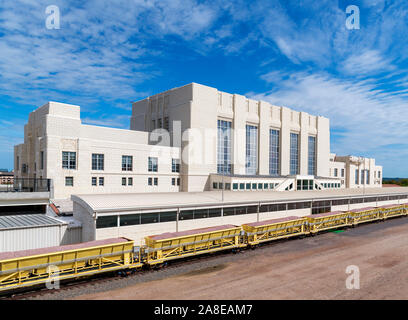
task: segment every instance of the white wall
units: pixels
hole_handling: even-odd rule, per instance
[[[309,209],[303,209],[269,212],[260,212],[258,221],[258,213],[250,214],[216,217],[191,220],[182,220],[178,222],[178,229],[176,222],[172,222],[145,224],[130,226],[96,229],[95,237],[96,240],[116,237],[126,237],[134,240],[136,245],[140,245],[144,244],[144,237],[151,235],[155,235],[167,232],[183,231],[187,230],[230,224],[239,226],[248,223],[291,216],[295,216],[302,217],[311,215],[312,209],[308,208]],[[383,206],[390,204],[398,204],[399,202],[394,200],[394,201],[371,202],[358,204],[332,206],[332,212],[339,211],[345,211],[369,207]]]
[[[183,181],[181,191],[202,191],[210,189],[208,175],[217,172],[216,159],[216,140],[217,120],[220,119],[232,122],[232,128],[234,129],[232,154],[233,174],[245,175],[245,129],[247,124],[258,126],[258,175],[269,175],[269,132],[271,128],[280,130],[281,140],[281,153],[280,166],[282,175],[289,175],[290,143],[290,132],[298,132],[300,142],[299,151],[299,174],[308,175],[308,135],[316,136],[317,150],[317,170],[316,175],[328,176],[328,163],[330,148],[330,139],[329,122],[328,118],[312,116],[304,112],[298,112],[285,107],[274,106],[266,102],[249,99],[241,95],[222,92],[214,88],[194,83],[182,87],[173,89],[151,97],[133,104],[132,123],[132,129],[150,131],[151,120],[167,115],[171,121],[182,121],[182,131],[189,129],[189,136],[194,139],[189,143],[182,143],[183,154],[186,154],[186,163],[182,165]],[[164,101],[168,97],[168,106],[164,113],[157,115],[157,111],[160,107],[160,101]],[[208,158],[202,163],[194,163],[194,155],[200,152]],[[194,132],[199,132],[206,140],[197,140]],[[211,130],[215,133],[214,137],[209,137],[209,131],[204,130]],[[143,126],[140,118],[146,119]],[[203,148],[212,145],[209,150]]]
[[[180,159],[180,149],[160,146],[153,146],[148,144],[148,133],[137,131],[82,125],[79,114],[80,110],[78,106],[67,105],[51,102],[31,113],[25,131],[25,144],[15,147],[16,156],[20,157],[20,169],[23,163],[28,164],[29,170],[27,174],[22,174],[21,170],[16,170],[16,177],[23,177],[52,179],[54,188],[53,198],[58,199],[69,198],[71,194],[82,193],[165,192],[178,192],[180,187],[172,185],[172,178],[179,178],[180,174],[172,172],[172,159]],[[63,151],[76,152],[77,164],[76,169],[62,169],[62,155]],[[104,154],[104,171],[93,171],[91,165],[93,153]],[[122,171],[122,155],[133,156],[133,171]],[[148,156],[158,157],[158,173],[148,173]],[[148,177],[158,178],[158,186],[148,186]],[[122,178],[133,178],[133,185],[122,186]],[[73,177],[75,186],[65,186],[65,177]],[[40,157],[40,152],[44,152],[44,168],[41,170]],[[98,186],[92,186],[92,177],[96,177],[98,181]],[[99,186],[99,176],[104,178],[104,186]]]
[[[68,229],[66,225],[59,225],[55,226],[49,226],[28,228],[0,230],[0,252],[16,251],[34,249],[78,243],[81,242],[80,231],[79,233],[80,228]]]

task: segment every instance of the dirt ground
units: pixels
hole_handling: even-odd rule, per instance
[[[173,300],[216,299],[408,299],[408,218],[396,218],[388,221],[363,225],[337,233],[330,232],[311,237],[278,242],[239,254],[239,258],[234,261],[156,281],[142,283],[115,290],[81,296],[75,299],[169,299]],[[346,279],[351,275],[346,273],[346,268],[351,265],[358,266],[360,275],[360,289],[346,289]]]

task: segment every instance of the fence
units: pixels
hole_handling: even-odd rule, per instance
[[[24,178],[15,178],[13,184],[6,185],[2,185],[0,191],[1,192],[50,192],[51,180],[52,179],[44,179]]]

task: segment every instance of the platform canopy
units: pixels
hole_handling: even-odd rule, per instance
[[[118,212],[122,211],[143,210],[147,209],[196,206],[236,205],[240,204],[284,202],[330,200],[334,199],[355,198],[373,196],[408,195],[408,188],[399,188],[344,189],[317,191],[256,191],[252,192],[228,191],[224,191],[224,202],[220,191],[191,192],[147,193],[96,194],[82,195],[71,195],[74,204],[77,203],[91,212],[110,212],[114,211]]]

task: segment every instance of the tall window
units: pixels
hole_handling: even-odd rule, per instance
[[[257,173],[257,159],[258,137],[257,139],[258,133],[258,128],[255,126],[250,125],[246,125],[246,174],[251,175],[256,175]]]
[[[359,183],[359,171],[357,168],[355,171],[355,184],[358,185]]]
[[[271,129],[270,132],[270,138],[269,159],[269,174],[271,175],[278,176],[280,173],[280,164],[279,166],[280,160],[280,131]]]
[[[316,173],[316,137],[312,136],[309,136],[308,139],[308,175],[315,175]]]
[[[62,165],[63,169],[76,169],[76,152],[62,152]]]
[[[132,162],[133,164],[133,157],[131,156],[122,156],[122,171],[132,171],[133,169]]]
[[[154,157],[149,157],[148,160],[148,171],[151,172],[158,172],[158,158]]]
[[[232,173],[231,166],[231,122],[222,120],[218,120],[217,125],[218,130],[217,133],[217,173],[230,174]]]
[[[341,177],[344,177],[345,173],[345,169],[341,169]]]
[[[92,154],[92,170],[104,170],[104,154]]]
[[[366,184],[370,184],[370,170],[366,170]]]
[[[180,173],[180,160],[178,159],[172,159],[172,172],[178,173],[179,171]]]
[[[365,175],[365,170],[361,170],[361,184],[365,184],[364,173]]]
[[[290,174],[293,175],[297,175],[299,172],[299,134],[295,133],[291,133],[290,136]]]

